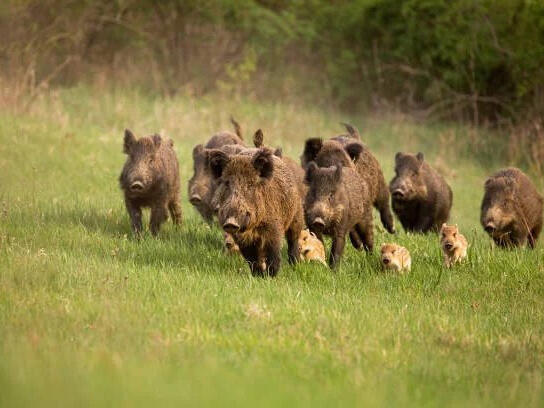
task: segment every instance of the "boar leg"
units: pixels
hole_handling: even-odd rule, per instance
[[[350,240],[354,248],[358,250],[362,250],[363,248],[363,243],[360,236],[359,235],[358,231],[354,228],[349,233]]]
[[[299,219],[294,220],[289,228],[286,232],[286,238],[288,246],[288,259],[290,264],[296,264],[300,259],[300,249],[298,243],[298,239],[301,233],[303,225],[299,217]]]
[[[530,231],[530,233],[527,238],[528,239],[528,243],[531,249],[534,249],[537,240],[540,234],[542,227],[543,226],[539,224]]]
[[[370,252],[373,250],[373,228],[372,223],[366,225],[362,223],[359,223],[354,226],[362,240],[363,248],[364,246],[365,251]]]
[[[126,199],[125,203],[127,211],[131,220],[131,225],[133,230],[135,234],[139,235],[143,229],[142,222],[142,214],[141,207],[133,204],[132,200]]]
[[[156,205],[151,208],[150,228],[152,235],[156,236],[160,229],[161,224],[168,218],[166,206],[162,205]]]
[[[250,268],[251,272],[253,276],[263,276],[264,272],[261,267],[261,263],[259,259],[259,255],[258,246],[254,244],[249,246],[240,246],[240,251],[245,260],[248,264]]]
[[[336,268],[342,256],[344,250],[345,242],[345,238],[346,232],[342,230],[335,232],[333,238],[332,245],[330,254],[329,259],[329,265],[332,270]]]
[[[272,277],[276,276],[280,269],[281,263],[281,239],[276,240],[274,239],[266,243],[264,250],[265,250],[266,261],[267,271],[268,275]],[[298,246],[295,240],[295,246],[299,247]]]
[[[177,225],[181,224],[182,218],[182,210],[178,200],[176,199],[169,203],[168,207],[172,220],[175,225]]]
[[[420,215],[419,219],[416,225],[415,230],[416,231],[424,232],[424,233],[428,232],[432,229],[434,220],[433,219],[432,215],[427,214],[431,211],[424,209],[422,210],[425,212],[424,215]]]
[[[394,219],[391,210],[389,202],[390,202],[390,198],[387,186],[383,185],[384,186],[380,186],[380,191],[375,204],[376,209],[379,211],[382,224],[387,231],[392,234],[395,234]]]

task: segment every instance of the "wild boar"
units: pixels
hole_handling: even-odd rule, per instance
[[[381,247],[381,261],[382,265],[385,270],[393,270],[398,273],[402,274],[406,271],[411,271],[411,257],[409,251],[405,247],[398,245],[394,243],[384,243]]]
[[[303,211],[301,199],[296,187],[295,179],[281,158],[274,156],[272,149],[260,148],[253,155],[241,153],[230,155],[221,150],[214,150],[209,153],[210,168],[218,184],[214,200],[217,206],[217,215],[219,223],[225,232],[231,234],[248,264],[254,276],[276,276],[280,269],[282,238],[285,234],[288,245],[289,263],[296,263],[299,259],[299,249],[297,241],[303,226]]]
[[[517,168],[507,168],[499,171],[490,177],[485,183],[485,191],[481,207],[481,225],[499,247],[509,247],[522,246],[527,241],[530,248],[534,248],[542,228],[543,198],[537,191],[534,185],[527,175]]]
[[[399,153],[395,157],[395,175],[390,184],[390,189],[392,196],[392,208],[406,231],[426,233],[430,231],[438,232],[440,226],[448,220],[452,204],[453,195],[451,189],[442,176],[437,173],[428,163],[424,161],[424,156],[421,152],[416,155]]]
[[[389,198],[389,191],[380,164],[367,147],[361,143],[359,134],[355,128],[348,124],[343,124],[348,131],[347,135],[339,135],[326,141],[319,138],[315,138],[307,139],[303,153],[301,157],[301,164],[305,168],[310,161],[315,161],[319,167],[328,167],[334,165],[341,165],[347,167],[354,165],[356,170],[368,187],[370,201],[375,208],[379,211],[381,221],[385,229],[391,233],[395,232],[394,222],[390,207]]]
[[[460,233],[457,225],[448,225],[444,223],[441,228],[440,233],[440,242],[444,258],[444,263],[447,268],[451,267],[455,264],[464,260],[467,256],[468,243],[464,235]]]
[[[305,210],[306,223],[312,232],[316,234],[318,238],[322,241],[322,234],[332,237],[332,246],[329,257],[329,266],[334,269],[338,264],[343,254],[345,243],[345,237],[349,232],[352,243],[357,250],[363,248],[367,251],[372,251],[373,245],[372,208],[370,204],[368,190],[365,183],[353,168],[336,165],[325,168],[319,168],[315,162],[310,162],[307,167],[305,180],[309,187],[304,206]]]
[[[157,235],[161,225],[168,217],[168,210],[175,225],[180,224],[182,217],[182,211],[179,200],[180,179],[178,161],[173,146],[173,140],[164,140],[158,135],[137,139],[131,131],[127,129],[124,135],[124,153],[128,156],[119,179],[121,188],[124,192],[125,204],[130,217],[133,231],[139,235],[142,230],[142,207],[151,208],[150,229],[152,234]]]
[[[188,194],[190,202],[197,210],[205,220],[209,223],[213,220],[213,210],[211,203],[215,187],[213,184],[213,178],[210,172],[208,161],[208,152],[212,149],[220,149],[229,146],[236,146],[232,148],[242,149],[246,147],[242,137],[241,126],[231,117],[231,121],[235,129],[236,133],[226,131],[220,132],[212,136],[205,145],[199,144],[193,150],[193,166],[194,172],[188,184]]]

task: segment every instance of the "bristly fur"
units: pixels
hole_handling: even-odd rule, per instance
[[[250,267],[252,274],[260,276],[267,275],[274,276],[280,271],[282,236],[287,238],[289,261],[293,263],[299,260],[298,238],[303,227],[303,212],[301,198],[296,186],[295,177],[281,158],[274,156],[272,149],[262,148],[251,154],[240,153],[229,155],[219,150],[210,151],[210,159],[218,185],[213,202],[218,208],[218,221],[224,228],[235,223],[240,227],[231,234]]]
[[[358,250],[363,249],[372,251],[373,243],[372,208],[370,204],[367,187],[364,181],[359,176],[353,167],[332,166],[325,168],[318,167],[315,162],[310,162],[307,167],[305,180],[309,187],[304,206],[305,210],[306,223],[310,229],[322,241],[322,234],[331,236],[333,241],[328,263],[333,269],[337,266],[343,254],[346,234],[349,234],[353,246]],[[320,220],[321,224],[316,221]]]
[[[341,165],[345,167],[354,167],[359,175],[364,181],[368,187],[368,192],[371,204],[379,211],[382,223],[388,232],[393,233],[395,232],[394,222],[390,207],[389,196],[389,190],[379,163],[366,146],[360,142],[357,129],[350,125],[346,125],[347,128],[350,133],[336,136],[327,141],[317,138],[306,139],[304,151],[301,157],[301,164],[305,169],[310,161],[315,161],[319,167],[326,167],[334,165]]]
[[[484,229],[488,226],[493,226],[494,230],[489,232],[496,245],[503,247],[511,247],[522,246],[527,242],[530,248],[534,248],[542,229],[543,221],[543,199],[528,176],[517,168],[507,168],[499,171],[493,175],[485,182],[483,198],[481,208],[481,223]]]
[[[395,157],[395,175],[390,184],[390,191],[393,196],[392,201],[393,210],[398,217],[405,231],[426,233],[432,231],[437,233],[442,224],[448,221],[453,199],[452,190],[442,176],[425,161],[422,152],[415,155],[398,152]]]
[[[121,188],[124,192],[125,204],[130,217],[133,231],[138,235],[142,230],[142,208],[151,208],[150,230],[154,236],[158,233],[161,225],[167,218],[169,213],[175,225],[181,223],[182,211],[179,200],[180,181],[178,160],[173,148],[173,140],[164,141],[158,134],[138,139],[127,129],[124,136],[123,151],[128,156],[119,179]],[[133,184],[141,184],[141,189],[137,190],[131,189]]]

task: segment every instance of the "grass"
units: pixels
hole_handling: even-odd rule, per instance
[[[338,114],[279,104],[260,104],[216,98],[197,100],[188,98],[156,99],[131,91],[100,92],[82,87],[53,92],[37,101],[29,114],[0,113],[0,406],[53,406],[246,405],[277,406],[283,404],[306,406],[357,405],[384,406],[542,406],[544,399],[544,276],[542,243],[536,250],[502,251],[494,248],[477,223],[484,179],[492,170],[508,163],[482,164],[466,153],[467,130],[450,126],[415,125],[401,120],[348,118]],[[436,236],[377,233],[376,244],[394,240],[408,247],[413,257],[413,273],[400,277],[380,272],[376,253],[367,256],[348,248],[340,270],[335,273],[316,265],[283,266],[277,279],[253,279],[243,261],[222,255],[220,230],[206,226],[187,202],[185,185],[192,172],[191,149],[216,131],[227,127],[231,112],[242,123],[249,139],[250,131],[262,126],[268,144],[281,145],[288,156],[299,157],[305,137],[333,135],[340,130],[337,121],[350,120],[361,127],[364,138],[379,158],[388,179],[392,176],[393,154],[398,150],[420,150],[446,173],[454,192],[453,218],[470,240],[469,262],[453,270],[444,270]],[[124,158],[121,152],[122,131],[127,125],[140,135],[159,131],[175,140],[182,172],[184,224],[179,230],[167,223],[157,240],[147,235],[139,242],[132,239],[117,180]]]

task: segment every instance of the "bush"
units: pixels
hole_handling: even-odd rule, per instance
[[[0,5],[0,34],[4,40],[0,45],[0,76],[22,95],[35,95],[41,88],[51,84],[68,85],[91,78],[172,94],[181,90],[201,94],[217,89],[248,93],[256,97],[281,98],[289,94],[313,103],[320,100],[351,110],[388,107],[408,111],[427,117],[469,120],[476,124],[515,120],[544,113],[544,2],[537,0],[356,0],[302,0],[295,2],[284,0],[145,0],[134,2],[102,0],[8,0]]]

